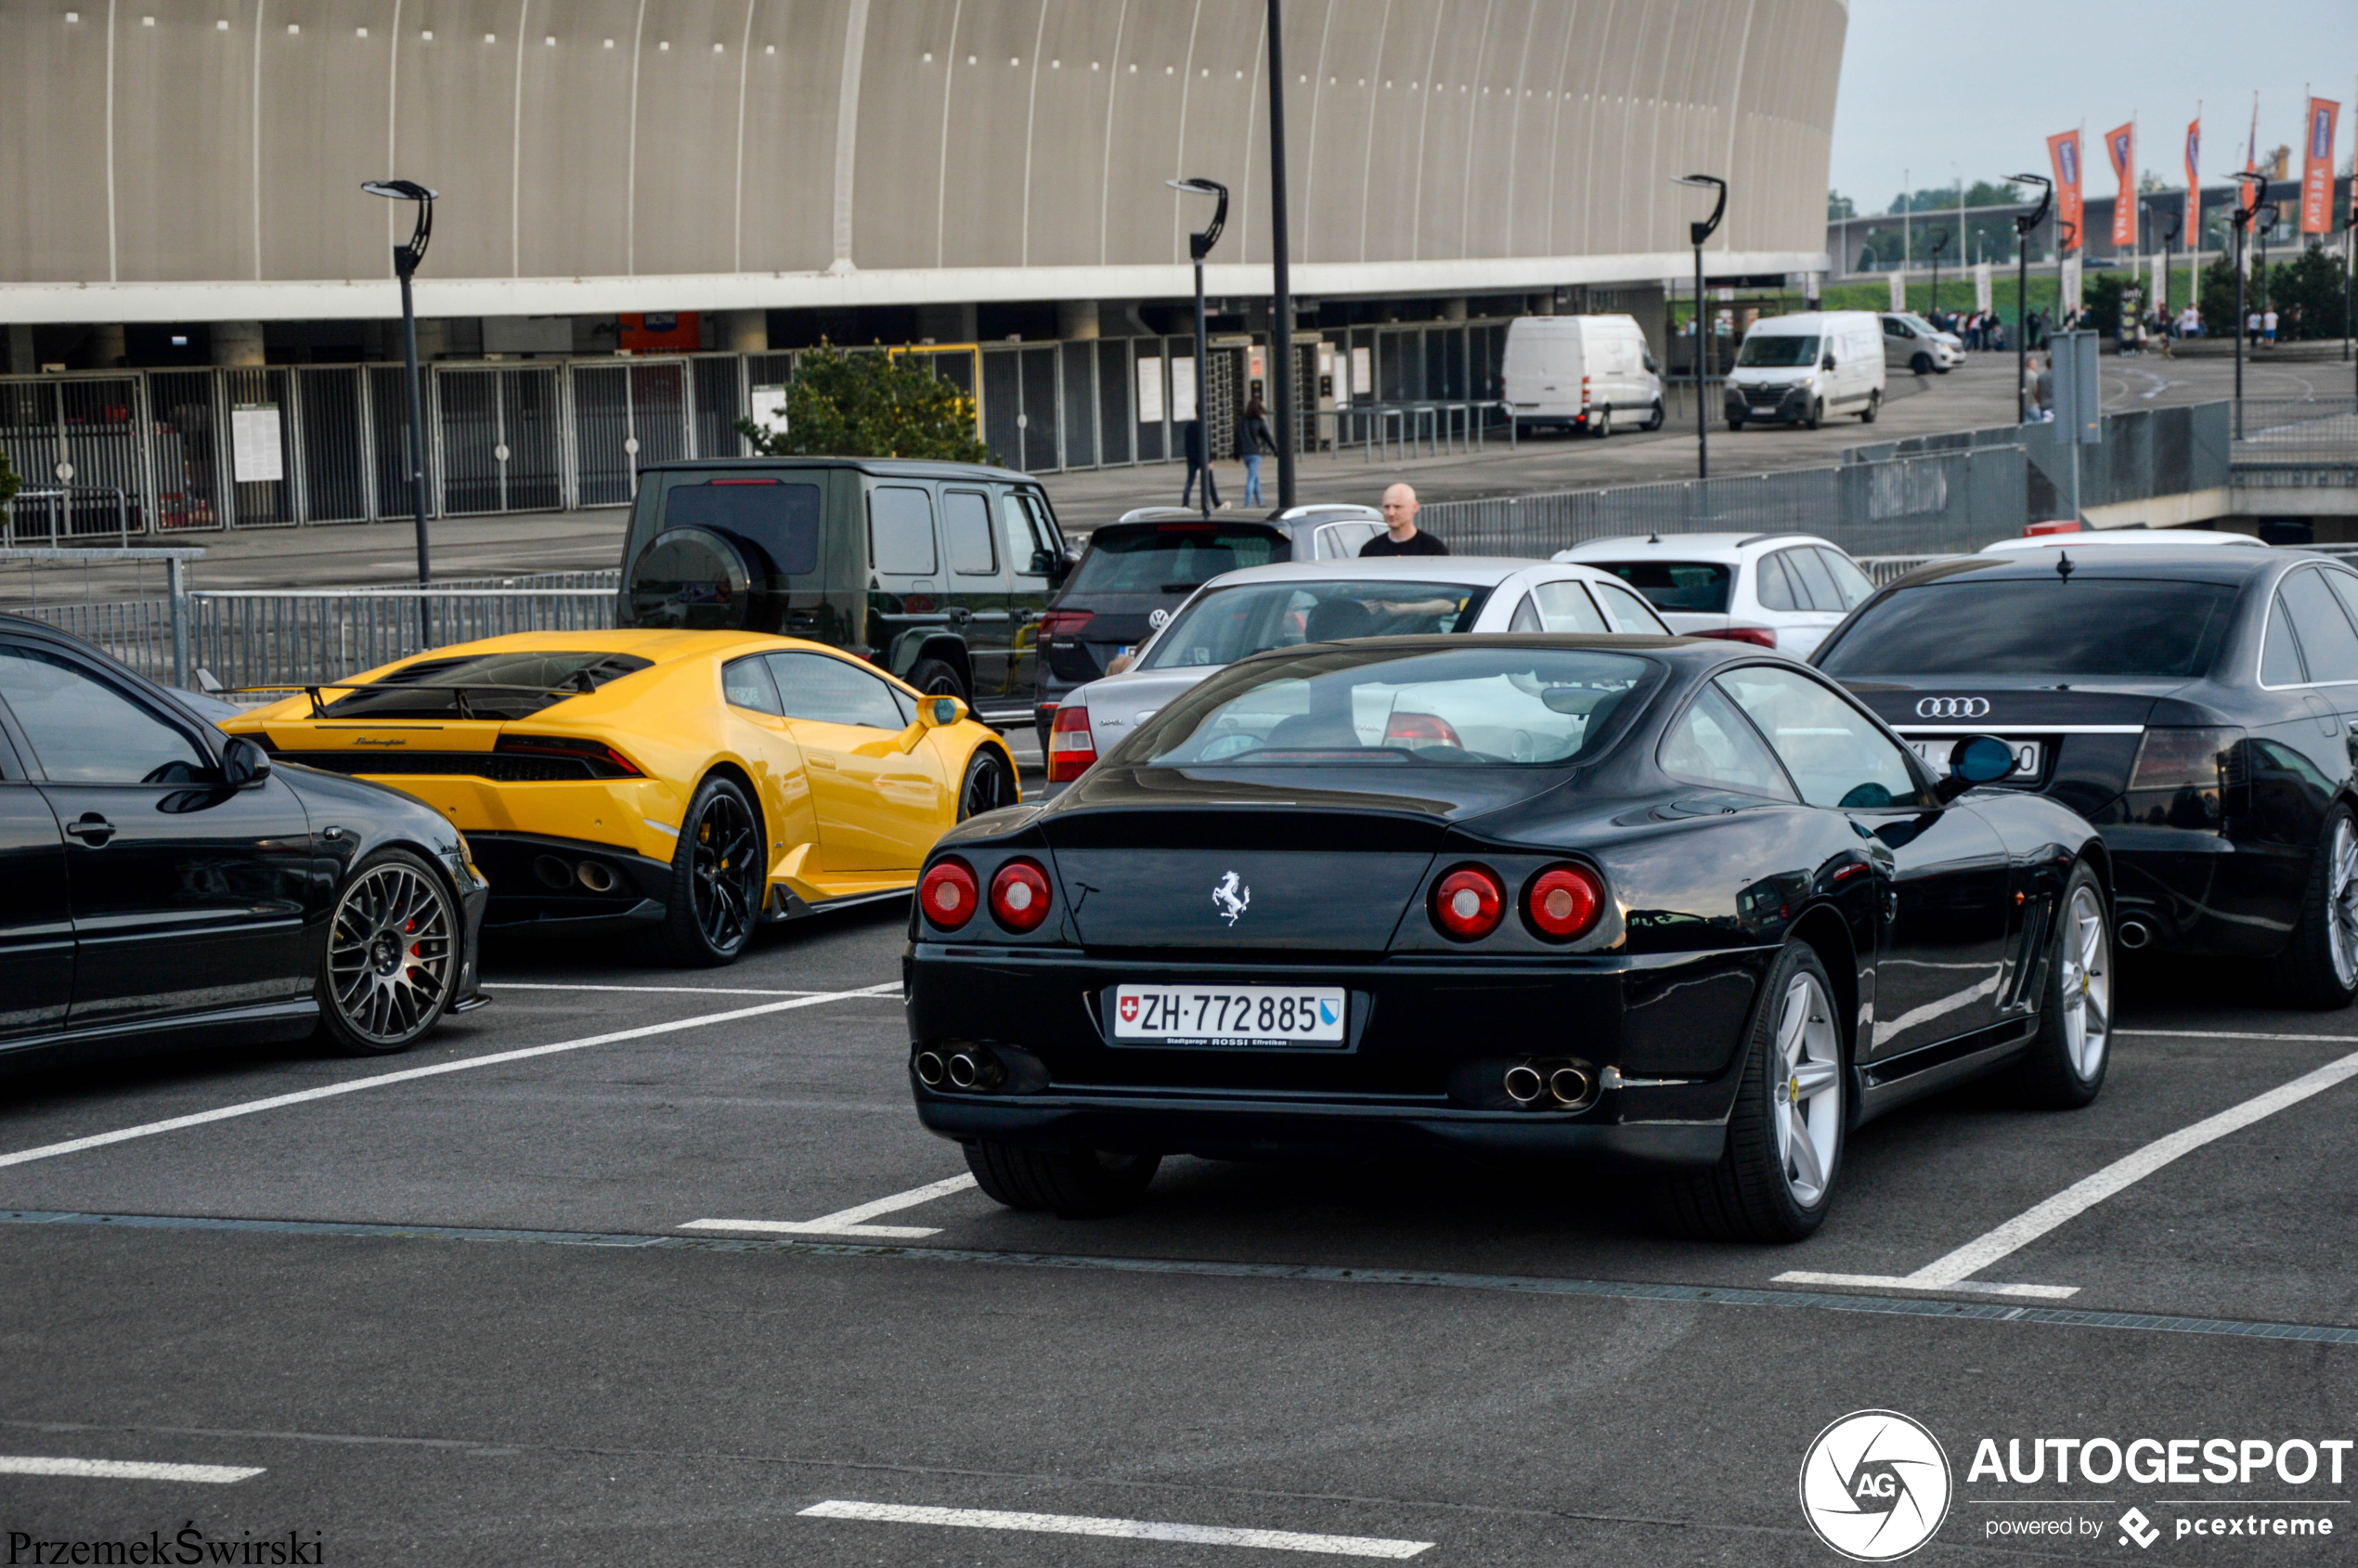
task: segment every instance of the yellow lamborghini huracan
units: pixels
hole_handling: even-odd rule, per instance
[[[1015,766],[1002,741],[953,698],[925,695],[850,656],[817,643],[739,631],[613,630],[518,634],[447,647],[261,707],[224,726],[259,740],[281,761],[368,777],[423,798],[465,832],[491,888],[487,927],[572,932],[654,926],[676,961],[707,965],[733,961],[758,922],[907,892],[938,836],[967,816],[1017,801]]]

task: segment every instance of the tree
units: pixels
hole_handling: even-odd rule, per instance
[[[1828,195],[1828,205],[1827,217],[1830,221],[1852,218],[1857,215],[1853,201],[1830,188]]]
[[[2268,298],[2280,316],[2280,339],[2318,339],[2341,337],[2346,300],[2344,277],[2340,262],[2313,242],[2292,262],[2271,266]]]
[[[19,488],[21,481],[15,473],[5,452],[0,452],[0,512],[5,512],[14,496]]]
[[[2231,333],[2242,330],[2235,312],[2235,269],[2231,253],[2224,253],[2202,269],[2198,298],[2198,306],[2206,330],[2214,335]]]
[[[912,356],[879,352],[847,353],[823,343],[800,355],[785,392],[784,429],[770,431],[744,419],[736,429],[764,456],[817,455],[926,459],[974,462],[991,462],[991,453],[977,436],[975,402]]]

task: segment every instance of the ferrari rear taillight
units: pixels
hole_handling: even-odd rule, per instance
[[[1475,941],[1492,933],[1500,924],[1506,906],[1504,887],[1498,876],[1484,865],[1470,864],[1454,868],[1435,884],[1431,900],[1431,915],[1438,930],[1456,940]]]
[[[1542,937],[1555,940],[1571,940],[1586,934],[1595,926],[1603,907],[1603,890],[1600,879],[1586,866],[1568,864],[1548,868],[1533,878],[1524,890],[1523,911],[1530,927]]]
[[[1698,637],[1747,642],[1772,649],[1778,646],[1777,633],[1772,628],[1745,626],[1731,626],[1724,628],[1699,630],[1691,634]]]
[[[919,903],[930,924],[948,931],[963,927],[974,914],[978,903],[978,886],[973,871],[965,862],[952,857],[938,862],[924,875],[919,887]]]
[[[1098,759],[1086,707],[1069,704],[1058,708],[1050,732],[1047,763],[1047,783],[1066,783],[1077,779]]]
[[[1386,745],[1406,745],[1412,747],[1420,745],[1439,744],[1463,749],[1462,741],[1452,726],[1436,715],[1412,711],[1393,713],[1388,719],[1384,740]]]
[[[1042,616],[1039,625],[1039,634],[1043,637],[1078,636],[1094,619],[1094,611],[1067,609],[1047,611]]]
[[[1020,934],[1035,930],[1047,917],[1052,898],[1044,870],[1034,861],[1021,857],[1005,862],[991,878],[991,901],[993,916],[1007,929]]]
[[[591,776],[604,778],[636,778],[645,776],[641,769],[611,745],[599,741],[524,733],[510,733],[499,736],[493,748],[496,754],[563,758],[582,762]]]

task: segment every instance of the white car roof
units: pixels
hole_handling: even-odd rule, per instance
[[[1233,570],[1207,581],[1206,587],[1272,581],[1383,581],[1405,580],[1493,588],[1514,575],[1553,564],[1539,559],[1449,556],[1394,556],[1284,563]],[[1594,568],[1574,566],[1571,575],[1619,584],[1617,578]]]
[[[2006,553],[2047,548],[2118,547],[2230,547],[2272,548],[2252,536],[2222,531],[2183,528],[2146,529],[2119,528],[2108,530],[2086,530],[2002,540],[1983,548],[1981,553]]]
[[[1554,555],[1554,561],[1567,563],[1596,560],[1626,561],[1652,554],[1665,559],[1737,562],[1749,555],[1804,544],[1840,550],[1826,539],[1803,534],[1720,532],[1676,534],[1646,537],[1626,536],[1588,540]]]

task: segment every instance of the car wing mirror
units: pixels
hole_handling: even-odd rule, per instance
[[[1936,794],[1944,802],[1954,798],[1974,787],[2001,781],[2015,772],[2016,759],[2013,746],[2001,738],[1987,734],[1963,737],[1952,746],[1950,757],[1950,773],[1937,785]]]
[[[1053,583],[1061,583],[1069,574],[1071,563],[1063,553],[1044,548],[1038,548],[1032,552],[1027,575],[1047,577]]]
[[[241,735],[230,738],[224,751],[221,770],[224,784],[232,789],[249,788],[268,779],[272,771],[272,763],[268,753],[254,741]]]

